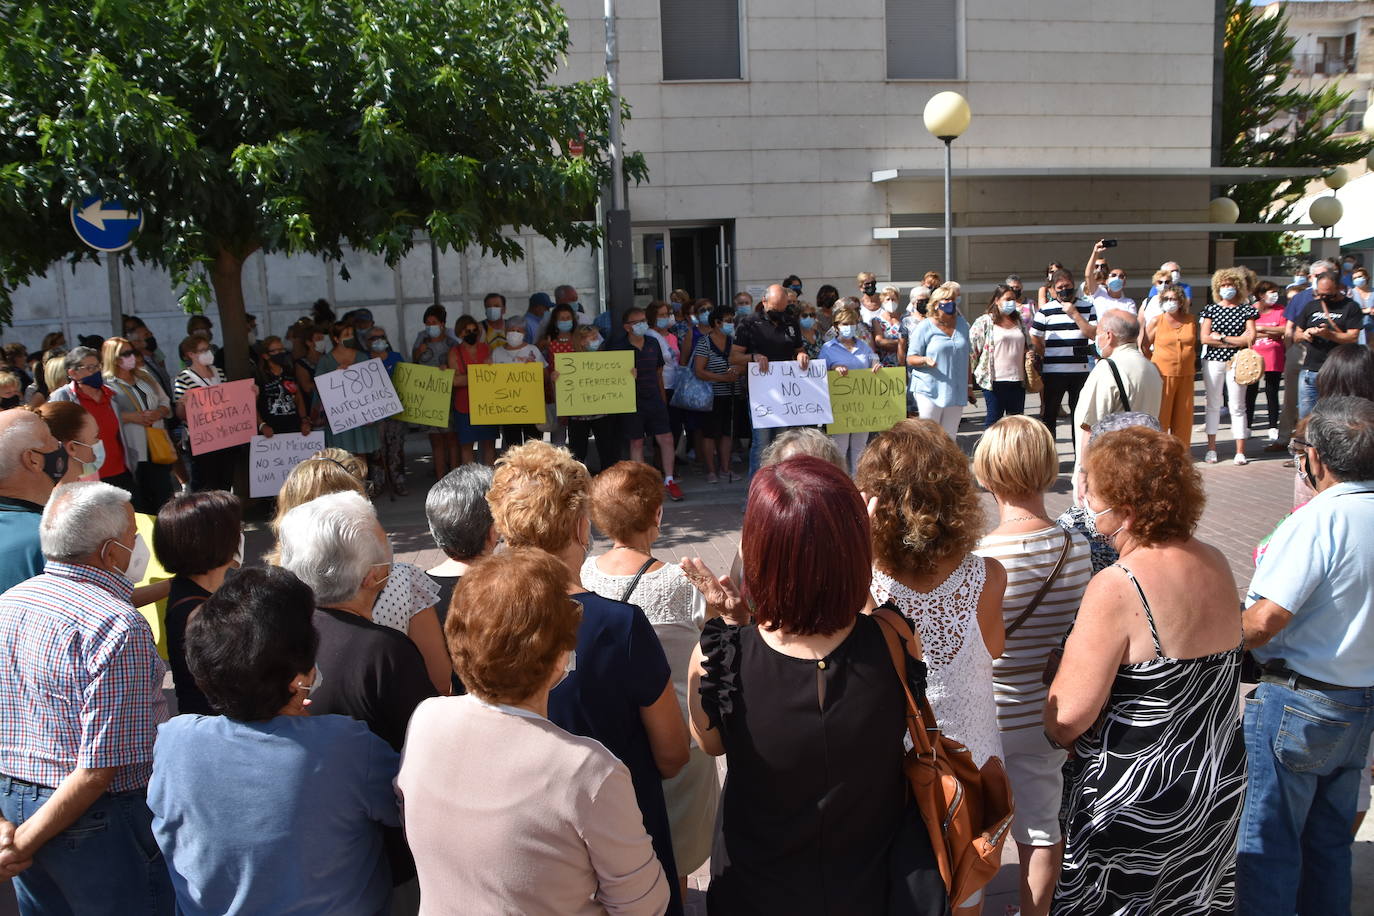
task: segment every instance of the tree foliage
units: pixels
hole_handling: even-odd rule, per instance
[[[598,228],[584,221],[611,172],[608,158],[609,94],[604,79],[555,86],[549,78],[570,47],[566,18],[555,0],[106,0],[69,4],[39,0],[0,0],[6,38],[0,47],[0,319],[10,320],[10,289],[58,260],[96,257],[76,240],[67,212],[71,202],[93,192],[143,207],[145,223],[128,257],[169,269],[189,311],[201,308],[213,283],[232,364],[242,322],[241,264],[257,249],[342,258],[344,245],[379,254],[393,267],[423,231],[444,249],[477,246],[506,260],[523,254],[507,227],[526,227],[567,248],[597,242]],[[632,154],[625,164],[628,178],[645,178],[644,160]],[[585,134],[585,155],[569,156],[563,144]]]
[[[1351,94],[1332,84],[1312,91],[1285,87],[1292,74],[1292,57],[1295,40],[1288,35],[1286,12],[1270,13],[1246,0],[1228,0],[1225,25],[1220,165],[1231,167],[1291,168],[1332,167],[1356,161],[1374,151],[1374,141],[1363,135],[1339,136],[1360,129],[1344,114],[1331,117],[1343,107]],[[1304,182],[1277,180],[1243,183],[1229,187],[1225,193],[1239,205],[1241,222],[1286,222],[1291,216],[1294,204],[1305,195]],[[1238,254],[1282,254],[1281,233],[1245,233],[1238,245]]]

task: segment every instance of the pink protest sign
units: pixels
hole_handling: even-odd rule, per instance
[[[251,380],[242,380],[205,387],[187,389],[184,399],[185,409],[192,454],[197,455],[247,443],[255,436],[257,423],[255,403],[254,384]]]

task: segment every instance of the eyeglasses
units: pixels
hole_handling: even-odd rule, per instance
[[[1296,436],[1289,439],[1288,450],[1291,456],[1295,459],[1305,456],[1307,448],[1311,448],[1311,443]]]

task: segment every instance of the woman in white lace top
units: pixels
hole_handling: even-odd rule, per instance
[[[872,504],[872,536],[875,567],[872,590],[876,602],[892,601],[916,626],[923,644],[928,673],[928,697],[941,730],[968,747],[977,766],[1002,753],[993,692],[992,661],[1002,653],[1005,639],[1001,608],[1007,573],[999,562],[972,554],[983,528],[983,514],[966,457],[937,424],[928,420],[905,420],[875,438],[861,457],[856,483]]]
[[[590,512],[594,525],[614,542],[612,548],[597,558],[588,557],[581,570],[581,582],[588,591],[641,607],[659,638],[671,668],[671,677],[684,717],[689,716],[687,688],[690,661],[706,620],[706,603],[678,565],[655,560],[650,551],[660,532],[664,488],[662,475],[652,466],[624,460],[601,472],[592,482]],[[710,851],[719,787],[715,761],[693,743],[687,767],[663,784],[671,831],[674,857],[681,882],[706,861]]]

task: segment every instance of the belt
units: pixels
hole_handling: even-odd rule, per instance
[[[1333,684],[1299,674],[1287,668],[1272,668],[1264,670],[1259,679],[1262,682],[1277,684],[1296,689],[1303,689],[1325,691],[1361,690],[1366,688],[1351,687]]]
[[[25,788],[38,789],[49,791],[55,791],[52,787],[11,776],[0,774],[0,780],[7,780],[14,785]]]

